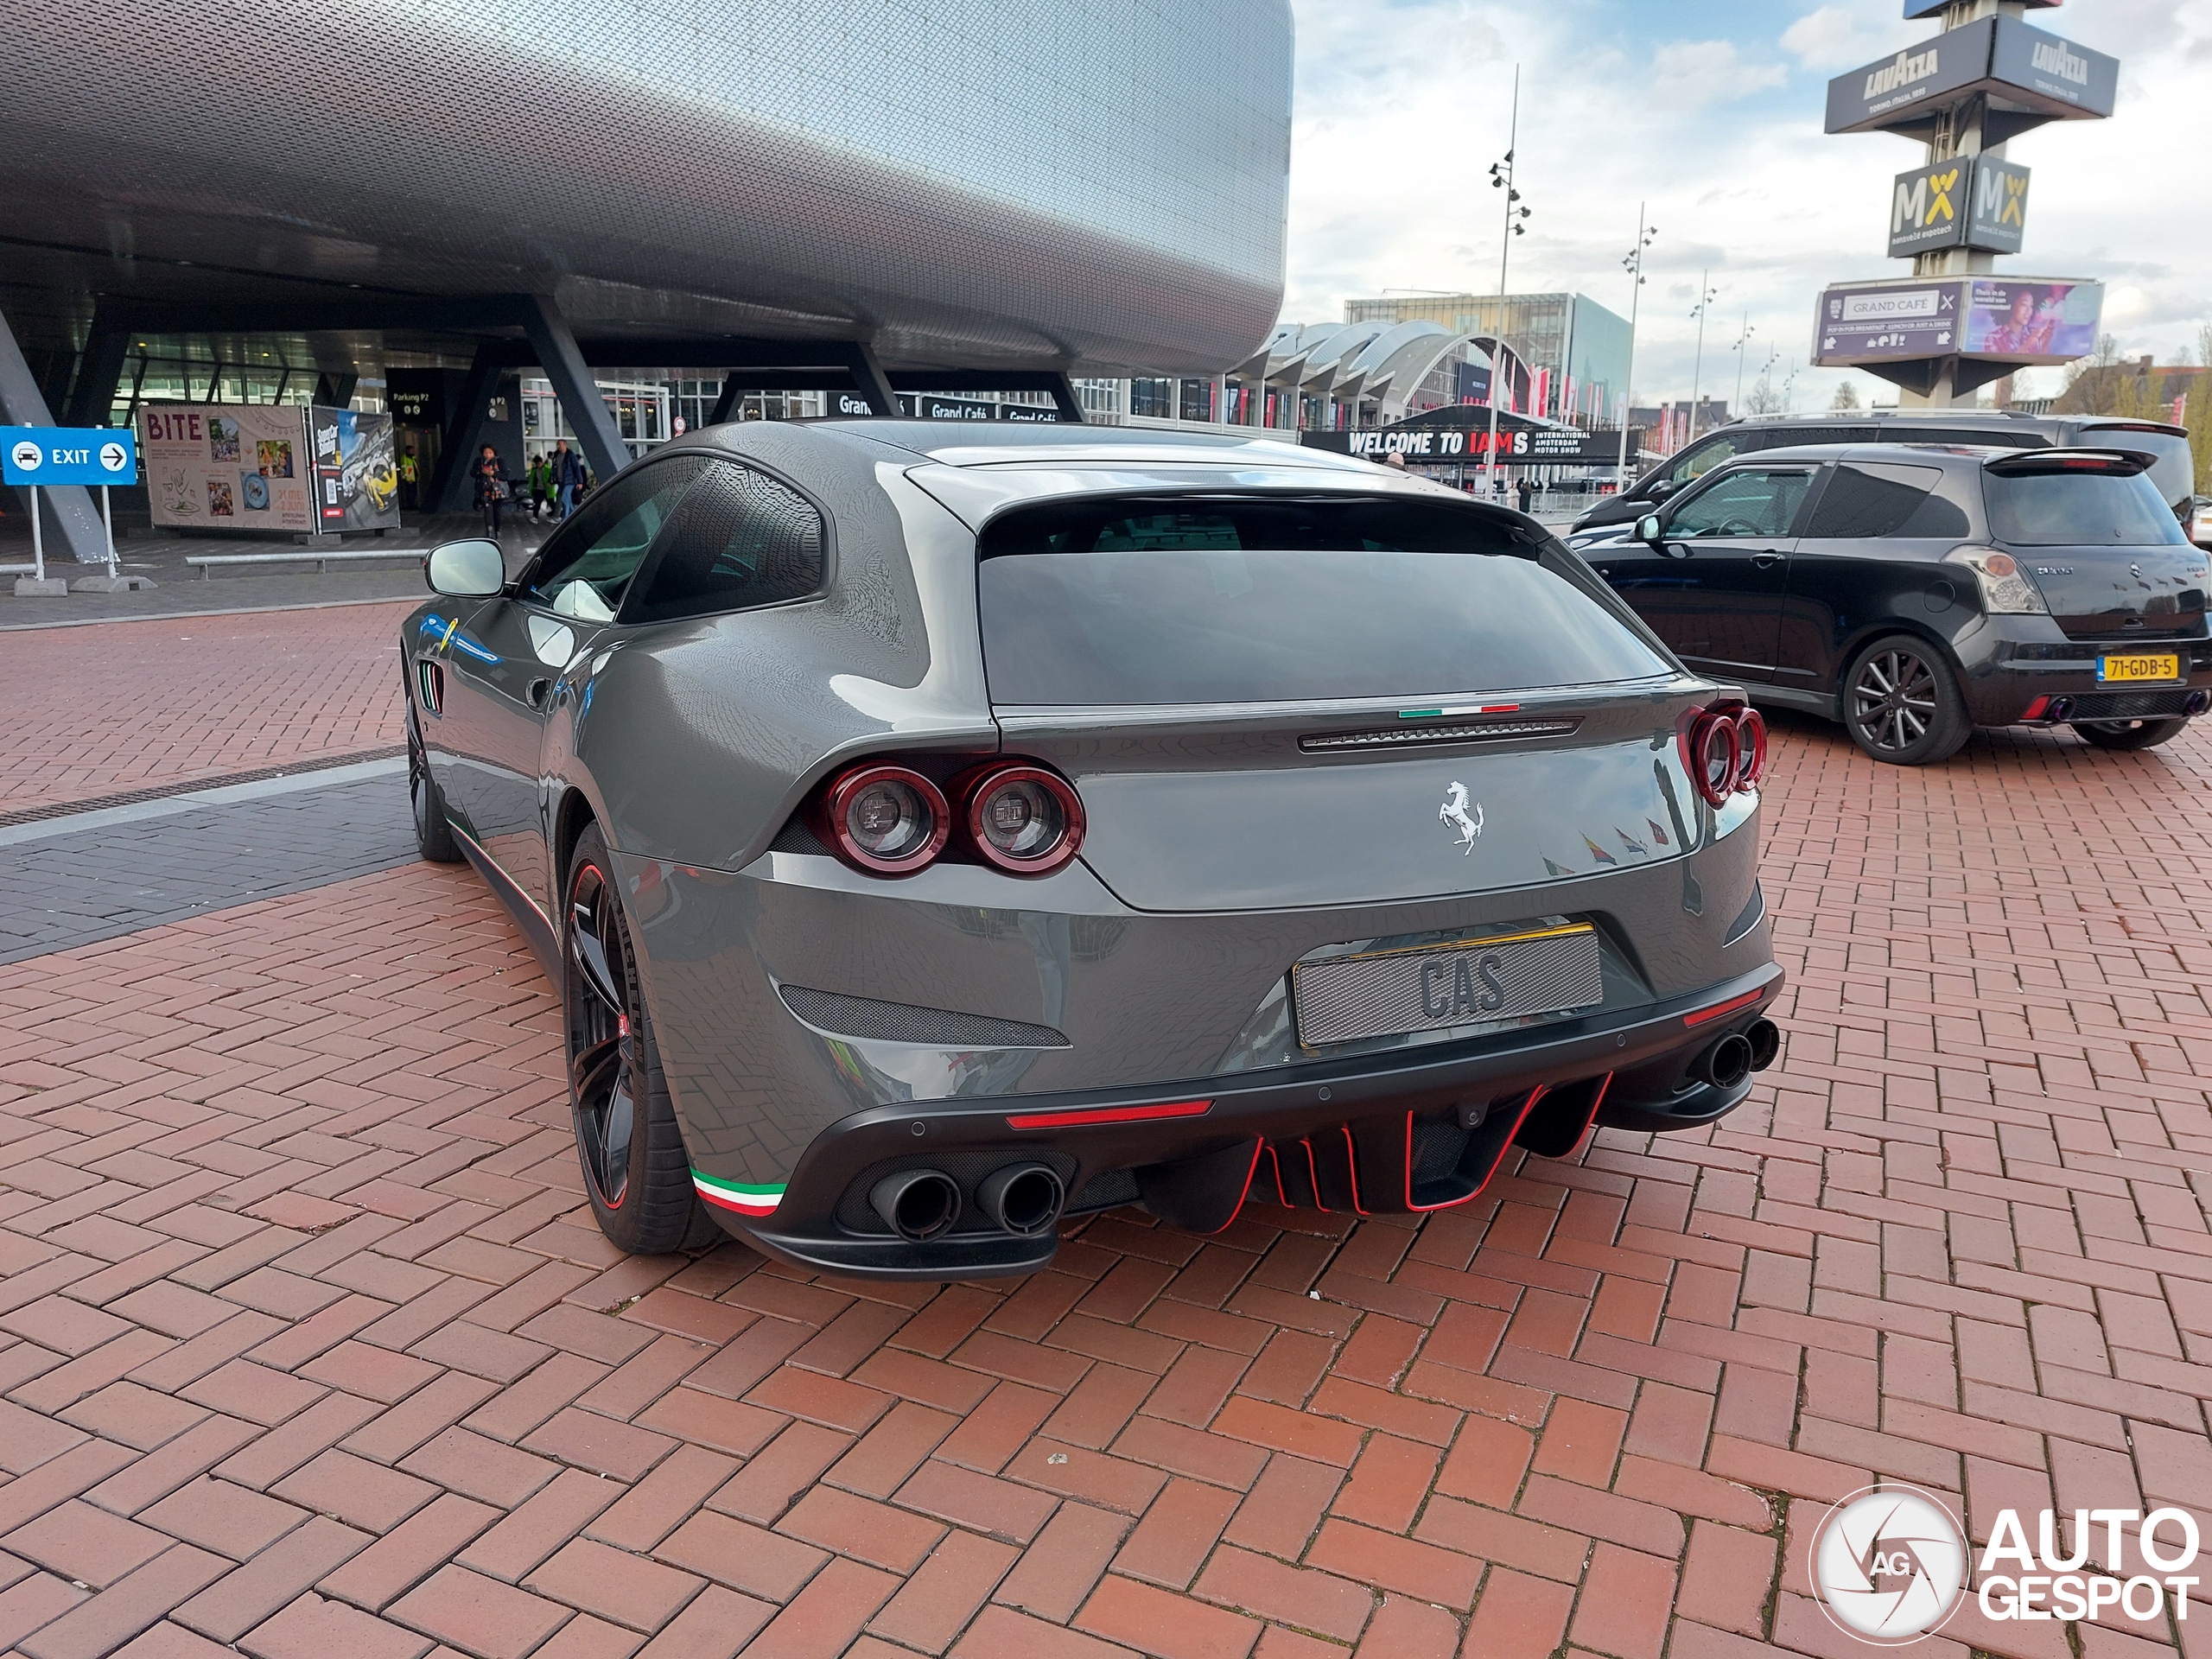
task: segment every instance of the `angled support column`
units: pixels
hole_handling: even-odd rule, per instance
[[[568,324],[550,296],[533,296],[525,302],[521,319],[540,368],[548,375],[570,427],[576,432],[586,461],[599,483],[603,485],[632,459]]]
[[[896,417],[900,412],[894,391],[871,346],[864,341],[854,341],[845,347],[844,355],[857,392],[868,401],[874,415]]]
[[[743,389],[739,375],[727,372],[715,402],[708,418],[708,425],[717,425],[730,421]]]
[[[1084,418],[1080,399],[1072,385],[1070,377],[1064,372],[1052,375],[1046,389],[1052,397],[1062,423],[1083,423]]]
[[[469,468],[487,419],[490,394],[501,368],[499,341],[486,340],[479,342],[460,399],[448,414],[434,473],[422,497],[427,512],[462,512],[471,505],[473,491]]]
[[[342,410],[349,406],[359,382],[359,373],[342,372],[321,372],[318,376],[315,397],[317,404]]]
[[[42,522],[52,532],[47,546],[53,552],[84,565],[106,563],[106,536],[88,489],[79,486],[45,486],[38,492]],[[0,424],[51,427],[56,424],[48,405],[3,315],[0,315]]]
[[[78,427],[106,426],[121,378],[130,340],[128,330],[117,325],[105,309],[97,312],[79,360],[60,424]]]

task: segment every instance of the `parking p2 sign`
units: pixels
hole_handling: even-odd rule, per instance
[[[0,426],[0,482],[25,486],[103,486],[135,484],[139,480],[135,434],[129,429]]]

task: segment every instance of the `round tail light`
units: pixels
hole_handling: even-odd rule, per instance
[[[1698,716],[1690,731],[1691,779],[1700,798],[1715,809],[1722,806],[1737,787],[1741,762],[1738,721],[1732,715],[1707,712]]]
[[[1039,876],[1057,871],[1073,859],[1084,839],[1084,819],[1081,803],[1072,786],[1054,772],[1031,766],[1012,765],[978,769],[956,784],[956,793],[965,803],[963,825],[976,855],[999,869],[1026,876]]]
[[[946,844],[951,827],[951,813],[944,792],[928,779],[904,766],[877,764],[857,766],[836,779],[823,798],[821,831],[837,856],[852,868],[871,875],[901,876],[917,873],[932,862]]]
[[[1746,706],[1735,717],[1738,757],[1735,788],[1739,793],[1755,791],[1762,782],[1767,766],[1769,753],[1768,728],[1763,716],[1755,709]]]

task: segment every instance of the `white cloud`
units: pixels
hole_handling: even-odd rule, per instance
[[[1783,84],[1789,74],[1783,64],[1747,60],[1732,41],[1715,41],[1666,42],[1654,53],[1645,83],[1651,99],[1676,107],[1696,107],[1741,99],[1755,92]]]
[[[1796,366],[1798,407],[1822,406],[1840,373],[1805,367],[1816,295],[1827,282],[1905,274],[1882,252],[1891,176],[1920,159],[1920,147],[1883,135],[1827,137],[1821,130],[1827,53],[1867,62],[1926,35],[1929,26],[1901,21],[1897,0],[1843,0],[1774,7],[1770,35],[1742,29],[1722,52],[1720,17],[1694,0],[1662,10],[1641,0],[1406,0],[1357,8],[1336,0],[1294,0],[1300,36],[1286,320],[1335,321],[1345,299],[1395,288],[1496,291],[1501,238],[1498,200],[1484,172],[1506,148],[1512,66],[1521,64],[1520,185],[1535,215],[1511,250],[1513,290],[1577,289],[1625,314],[1630,296],[1618,261],[1634,239],[1639,200],[1660,230],[1643,297],[1636,381],[1639,396],[1688,396],[1697,326],[1688,315],[1702,269],[1719,290],[1703,354],[1704,386],[1733,391],[1735,358],[1726,349],[1750,316],[1749,381],[1776,351],[1776,379]],[[2182,181],[2212,149],[2212,0],[2072,0],[2041,22],[2123,60],[2120,110],[2111,121],[2055,124],[2012,142],[2008,154],[2034,169],[2026,253],[1999,264],[2025,273],[2102,277],[2113,289],[2110,321],[2124,348],[2171,357],[2212,315],[2212,219]],[[1649,20],[1664,15],[1685,38],[1651,41]]]
[[[1824,4],[1802,16],[1783,31],[1778,41],[1806,70],[1824,74],[1833,74],[1878,59],[1895,51],[1907,38],[1897,29],[1897,8],[1873,0],[1860,0],[1855,4]]]

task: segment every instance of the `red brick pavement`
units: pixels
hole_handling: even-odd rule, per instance
[[[1764,1644],[1827,1659],[1857,1652],[1808,1599],[1802,1540],[1828,1502],[1883,1475],[1947,1493],[1983,1536],[1997,1509],[2193,1506],[2212,1538],[2212,1233],[2208,1233],[2206,742],[2110,758],[2056,738],[1984,741],[1933,772],[1875,768],[1822,728],[1785,730],[1766,816],[1768,889],[1792,979],[1784,1065],[1717,1131],[1649,1141],[1607,1132],[1575,1162],[1531,1161],[1469,1209],[1361,1224],[1258,1208],[1207,1241],[1119,1211],[1076,1229],[1052,1271],[1014,1284],[881,1287],[805,1278],[731,1244],[698,1259],[620,1260],[588,1224],[564,1122],[552,1005],[518,938],[473,876],[429,866],[366,877],[0,970],[0,1643],[36,1659],[189,1659],[229,1643],[257,1659],[709,1659],[952,1654],[955,1659],[1321,1659],[1334,1655],[1748,1659]],[[1968,1609],[1928,1649],[2043,1659],[2212,1658],[2204,1624],[1993,1624]]]
[[[122,622],[10,632],[0,645],[0,710],[5,710],[9,740],[0,747],[0,812],[189,782],[316,757],[390,747],[404,741],[397,629],[413,601],[391,604]]]

